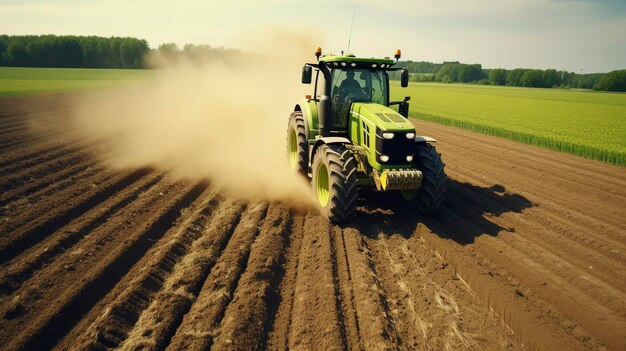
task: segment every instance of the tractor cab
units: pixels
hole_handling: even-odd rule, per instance
[[[389,85],[389,71],[401,71],[401,87],[408,87],[408,72],[403,68],[392,67],[400,57],[399,49],[396,53],[396,61],[388,58],[359,58],[352,54],[344,56],[321,56],[321,51],[316,53],[318,64],[308,63],[303,67],[302,82],[306,84],[311,83],[313,70],[315,68],[315,92],[313,99],[324,116],[321,116],[323,127],[328,127],[328,135],[344,135],[348,132],[352,105],[356,102],[367,102],[387,106],[399,104],[398,112],[405,117],[408,117],[408,96],[404,101],[390,102]]]

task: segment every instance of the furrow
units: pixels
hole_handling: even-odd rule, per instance
[[[194,349],[207,349],[212,344],[215,331],[223,317],[225,311],[233,296],[235,290],[242,274],[245,270],[253,242],[258,235],[268,208],[267,204],[261,203],[250,207],[241,215],[241,219],[234,231],[230,240],[212,268],[195,299],[182,320],[175,333],[170,333],[171,337],[167,349],[171,350]],[[126,349],[130,350],[134,345],[129,344]]]
[[[477,133],[458,128],[443,125],[431,122],[413,120],[417,130],[435,135],[443,136],[441,142],[447,149],[449,145],[455,149],[443,155],[450,155],[456,158],[469,154],[474,154],[489,160],[488,163],[497,162],[495,163],[506,162],[511,166],[502,169],[523,171],[527,169],[532,174],[542,173],[555,174],[566,174],[570,177],[582,178],[578,183],[584,183],[584,179],[592,179],[602,182],[609,188],[619,189],[626,186],[626,181],[620,167],[606,164],[599,161],[588,160],[575,156],[534,146],[507,140],[503,138]],[[603,168],[603,172],[598,172],[599,168]]]
[[[524,280],[533,282],[532,287],[541,294],[545,293],[547,300],[555,303],[559,302],[570,316],[576,315],[576,311],[587,310],[581,323],[588,324],[588,328],[593,329],[592,326],[607,323],[618,327],[622,323],[626,329],[625,311],[623,306],[620,302],[626,298],[624,294],[604,282],[580,275],[579,270],[566,263],[564,259],[560,258],[529,241],[525,239],[523,231],[512,235],[503,235],[507,240],[501,238],[495,239],[488,236],[476,240],[475,248],[487,256],[507,261],[512,257],[518,258],[509,262],[508,269],[515,269]],[[448,214],[452,218],[458,217],[461,221],[460,213],[469,213],[473,210],[469,207],[460,206],[461,201],[454,201],[454,196],[450,194],[451,200],[448,205],[453,214]],[[533,271],[532,275],[523,274],[523,271]],[[475,224],[468,224],[467,229],[472,228]],[[602,326],[608,331],[612,329],[607,326]],[[503,252],[507,252],[507,256],[501,257]],[[577,306],[583,301],[585,306]],[[544,283],[550,282],[542,285],[539,281]]]
[[[31,146],[25,150],[21,150],[18,152],[11,153],[3,151],[0,155],[0,172],[6,174],[9,172],[6,172],[7,167],[37,159],[45,159],[46,154],[57,152],[68,147],[68,144],[61,141],[54,141],[50,142],[47,142],[40,145]]]
[[[330,228],[327,219],[317,215],[308,214],[304,222],[304,235],[301,247],[295,291],[296,298],[294,302],[289,339],[289,350],[308,350],[316,348],[327,350],[338,350],[347,349],[347,343],[337,307],[336,295],[331,256]]]
[[[354,284],[351,277],[345,242],[342,229],[337,226],[332,226],[330,238],[332,245],[331,253],[333,263],[333,276],[335,287],[335,294],[337,302],[337,310],[339,311],[343,329],[343,334],[345,338],[348,350],[364,350],[364,339],[361,334],[355,303]]]
[[[0,196],[0,207],[4,207],[12,201],[26,197],[54,184],[57,191],[61,189],[58,183],[64,183],[64,181],[73,179],[75,176],[88,169],[92,169],[92,173],[104,169],[102,168],[97,168],[93,169],[93,167],[97,165],[95,161],[85,161],[62,170],[58,172],[49,174],[37,179],[33,179],[21,186],[8,191]],[[88,177],[92,174],[88,174],[83,174]]]
[[[47,160],[45,163],[39,164],[34,167],[20,171],[20,172],[5,178],[0,184],[0,190],[6,192],[22,186],[29,181],[45,176],[51,173],[58,172],[85,161],[89,159],[87,155],[80,151],[79,151],[65,155],[60,159]]]
[[[622,167],[606,165],[589,170],[586,176],[580,176],[583,171],[579,168],[595,162],[562,155],[561,164],[567,164],[567,170],[559,170],[547,165],[537,167],[536,163],[541,162],[545,157],[533,157],[515,150],[518,144],[506,141],[506,147],[491,149],[483,145],[478,146],[469,144],[465,138],[462,142],[452,140],[441,147],[448,167],[448,175],[463,174],[474,174],[482,179],[489,178],[497,184],[505,184],[509,190],[523,192],[530,200],[564,208],[563,217],[573,220],[581,219],[599,226],[619,228],[620,232],[626,229],[621,209],[626,206],[626,201],[622,189],[626,189],[626,177],[618,172]],[[490,166],[487,168],[477,168],[467,161],[479,155]],[[596,213],[598,208],[605,209],[601,220],[588,214]],[[608,174],[614,174],[613,181],[603,179]],[[586,201],[569,201],[575,193],[577,199],[583,199]]]
[[[466,229],[467,223],[457,218],[450,218],[443,224],[429,220],[423,225],[419,225],[417,233],[434,252],[459,275],[477,297],[511,328],[517,338],[528,350],[554,350],[558,349],[575,350],[599,349],[600,342],[575,324],[564,318],[557,308],[540,299],[524,296],[524,291],[528,292],[512,275],[492,262],[482,258],[478,255],[466,253],[464,249],[454,243],[452,234]],[[583,333],[575,336],[573,332],[574,329]]]
[[[23,197],[18,197],[0,207],[0,214],[2,218],[1,228],[12,228],[13,231],[43,217],[47,217],[47,213],[54,210],[58,205],[58,203],[64,203],[73,199],[114,177],[115,174],[109,171],[103,166],[95,164],[94,167],[89,167],[75,175],[62,179],[28,195]],[[15,197],[15,192],[10,192],[8,196]]]
[[[3,153],[0,157],[0,173],[5,174],[12,173],[42,162],[51,158],[55,158],[64,153],[68,153],[70,148],[78,149],[69,144],[59,141],[46,142],[36,146],[32,146],[19,153],[10,153],[6,155]]]
[[[40,152],[31,153],[29,157],[21,158],[23,157],[18,157],[19,160],[15,160],[7,161],[4,167],[0,166],[0,174],[18,174],[26,171],[32,168],[64,157],[68,155],[77,154],[86,154],[85,150],[92,146],[89,144],[76,141],[69,143],[65,143],[62,147],[40,150]],[[19,155],[23,155],[26,150],[21,150]]]
[[[138,321],[120,346],[122,350],[141,348],[148,350],[163,350],[169,343],[174,334],[196,299],[205,280],[218,260],[223,256],[222,252],[230,243],[233,232],[245,207],[229,200],[223,203],[214,213],[213,217],[200,238],[193,243],[189,253],[178,262],[174,269],[174,273],[167,278],[163,287],[140,316]]]
[[[2,268],[3,272],[0,276],[0,294],[8,295],[17,289],[39,269],[46,265],[57,256],[66,252],[86,236],[104,224],[118,211],[129,205],[145,192],[156,184],[162,179],[162,175],[148,175],[137,182],[124,189],[99,206],[90,211],[85,213],[62,228],[49,238],[36,245],[29,250],[17,257],[18,261]]]
[[[271,204],[259,235],[253,244],[246,270],[240,278],[232,299],[225,312],[219,328],[213,342],[212,348],[216,350],[230,350],[234,349],[257,350],[262,350],[266,348],[268,331],[272,330],[276,311],[280,297],[278,288],[283,274],[284,254],[290,244],[290,235],[292,223],[292,214],[283,205]]]
[[[11,152],[15,152],[15,149],[20,149],[26,147],[31,144],[39,142],[48,142],[51,140],[56,139],[61,140],[63,135],[69,134],[69,132],[65,130],[57,130],[59,131],[50,132],[46,134],[41,134],[33,135],[29,134],[19,138],[2,143],[0,143],[0,149]]]
[[[66,203],[66,207],[59,209],[55,214],[40,221],[34,221],[25,231],[19,230],[17,235],[13,235],[0,239],[0,264],[3,264],[67,224],[84,213],[104,201],[113,194],[128,186],[149,173],[150,169],[144,168],[125,175],[117,179],[104,183],[99,187],[88,193],[83,197],[70,202]],[[5,238],[9,240],[1,240]]]
[[[204,234],[218,204],[221,199],[212,194],[212,190],[207,190],[182,213],[177,222],[141,259],[138,263],[98,304],[56,347],[60,350],[72,348],[77,349],[97,349],[118,348],[131,330],[136,324],[140,316],[153,302],[173,274],[179,274],[174,269],[180,266],[181,260],[188,255],[194,243]]]
[[[543,233],[539,236],[536,231],[531,232],[541,239],[547,234],[553,237],[544,239],[559,242],[558,246],[567,245],[574,245],[585,248],[610,257],[619,263],[623,263],[626,259],[623,252],[626,248],[625,244],[621,239],[621,230],[596,220],[588,221],[585,217],[549,203],[540,202],[532,204],[520,195],[512,194],[505,191],[504,187],[494,186],[488,187],[490,179],[474,174],[457,174],[453,176],[455,180],[450,184],[449,192],[468,194],[465,202],[474,204],[472,208],[491,213],[495,217],[507,215],[518,221],[535,227]],[[584,226],[584,231],[579,230],[578,226]],[[523,213],[523,216],[515,215],[511,213]],[[476,201],[476,197],[484,201]],[[470,181],[462,184],[461,181]]]
[[[345,228],[343,233],[350,272],[353,281],[354,297],[360,331],[363,341],[364,350],[399,350],[399,340],[394,320],[390,312],[386,293],[381,283],[369,250],[360,232],[354,228]]]
[[[507,328],[485,308],[465,286],[455,272],[425,247],[417,237],[405,237],[395,234],[394,225],[387,229],[370,230],[369,242],[376,265],[380,270],[382,283],[388,293],[402,348],[410,350],[518,350],[523,348],[514,338]]]
[[[614,289],[624,290],[624,280],[626,272],[620,273],[626,261],[622,254],[621,245],[614,245],[610,246],[586,237],[583,233],[575,232],[565,223],[554,226],[555,221],[551,220],[530,219],[537,217],[529,214],[533,209],[525,210],[523,215],[504,214],[508,212],[501,207],[506,201],[497,201],[463,187],[458,187],[451,184],[449,188],[450,206],[454,206],[458,213],[470,213],[475,212],[477,216],[485,215],[489,221],[504,228],[499,238],[537,262],[544,262],[544,266],[556,270],[555,274],[575,283],[578,281],[582,290],[590,292],[599,290],[599,294],[606,293],[620,294]],[[489,208],[504,215],[500,216],[476,212],[477,207]],[[607,305],[615,304],[618,300],[614,296],[603,302]],[[574,272],[584,271],[587,278],[581,279],[579,274]],[[597,299],[602,300],[602,296],[594,295]],[[520,232],[514,228],[523,228]],[[476,206],[477,203],[485,206]]]
[[[267,345],[267,350],[282,351],[289,351],[289,340],[293,315],[294,302],[296,298],[295,289],[296,282],[298,278],[298,273],[300,261],[300,251],[304,233],[303,232],[304,217],[301,215],[296,215],[293,220],[292,231],[290,238],[291,244],[286,252],[285,273],[279,287],[280,293],[280,304],[277,311],[273,328],[269,333]]]
[[[171,188],[173,196],[168,199],[161,212],[152,214],[125,240],[119,243],[114,251],[103,259],[94,268],[86,267],[84,278],[60,292],[57,298],[53,297],[51,305],[32,308],[29,312],[34,313],[36,309],[40,317],[16,334],[16,338],[4,342],[12,349],[49,349],[55,346],[62,337],[67,334],[80,319],[84,315],[110,290],[114,287],[145,254],[170,228],[180,215],[182,210],[195,201],[207,186],[203,182],[192,186],[185,186],[178,189]],[[17,322],[14,327],[20,327]]]

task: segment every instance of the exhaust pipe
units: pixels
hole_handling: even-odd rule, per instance
[[[330,136],[330,129],[329,129],[333,111],[332,110],[332,101],[330,96],[331,92],[331,73],[325,62],[320,62],[319,65],[320,70],[324,76],[324,89],[323,94],[320,98],[318,109],[318,125],[321,138]]]

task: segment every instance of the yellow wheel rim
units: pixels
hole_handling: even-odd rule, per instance
[[[297,138],[296,131],[292,130],[289,135],[289,151],[288,149],[290,165],[293,170],[295,170],[297,166],[298,161]]]
[[[322,207],[326,207],[329,201],[330,196],[329,185],[329,177],[327,168],[324,163],[320,163],[317,169],[316,176],[316,189],[317,197],[319,202]]]

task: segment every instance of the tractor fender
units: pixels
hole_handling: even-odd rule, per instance
[[[319,133],[318,128],[318,124],[317,107],[314,101],[305,99],[296,104],[294,108],[294,112],[301,112],[306,122],[306,127],[307,139],[313,139]]]
[[[426,136],[416,136],[414,140],[415,140],[415,143],[437,143],[436,139]]]
[[[312,147],[310,147],[309,159],[310,165],[309,163],[309,168],[311,168],[313,164],[315,154],[318,147],[325,144],[329,145],[330,144],[351,144],[350,140],[344,137],[321,137],[316,140]]]

